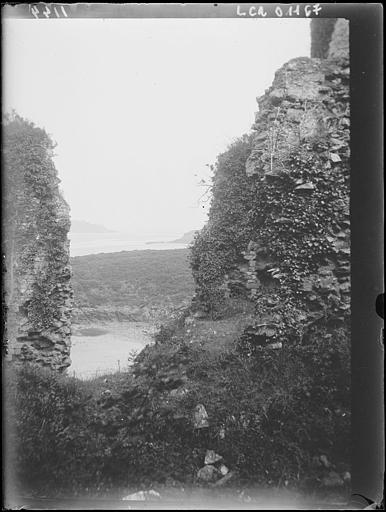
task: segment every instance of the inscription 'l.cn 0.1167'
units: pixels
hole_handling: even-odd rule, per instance
[[[241,17],[276,17],[280,18],[285,17],[304,17],[319,16],[322,10],[322,6],[318,3],[314,4],[294,4],[289,6],[277,5],[276,6],[272,5],[269,6],[265,5],[253,5],[249,7],[242,5],[237,5],[236,14]]]

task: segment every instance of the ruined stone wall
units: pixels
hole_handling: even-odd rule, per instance
[[[343,18],[336,19],[336,18],[315,18],[311,20],[311,58],[335,58],[340,57],[347,58],[349,55],[349,21]]]
[[[337,20],[334,18],[313,18],[311,21],[311,58],[326,58],[328,57],[330,41],[331,41],[333,31]]]
[[[341,18],[336,20],[329,44],[327,58],[332,59],[343,59],[343,61],[349,59],[349,21],[345,19]]]
[[[246,166],[246,173],[253,181],[257,191],[256,201],[259,217],[254,236],[244,255],[248,262],[246,286],[250,289],[250,296],[257,301],[259,318],[276,324],[279,338],[281,327],[287,330],[292,325],[299,334],[314,322],[323,319],[331,326],[347,329],[350,309],[350,215],[349,203],[350,173],[350,128],[348,25],[347,20],[336,20],[330,28],[331,41],[323,41],[323,53],[329,58],[294,58],[277,71],[273,84],[259,100],[259,111],[256,116],[254,144]]]
[[[62,372],[70,363],[70,322],[72,298],[71,273],[69,262],[69,241],[67,237],[70,226],[69,209],[58,188],[59,180],[52,159],[53,144],[45,132],[16,115],[6,121],[3,132],[4,139],[3,164],[3,248],[5,267],[3,274],[4,290],[3,301],[6,307],[6,323],[5,342],[7,359],[16,362],[30,361]]]
[[[229,148],[224,165],[219,159],[215,172],[212,205],[207,226],[200,234],[193,249],[193,268],[197,285],[197,297],[206,297],[202,292],[206,276],[214,275],[213,288],[221,280],[219,274],[223,270],[224,298],[242,296],[247,297],[256,304],[256,323],[272,325],[270,336],[279,342],[303,341],[312,336],[336,338],[337,331],[341,340],[349,340],[350,306],[350,124],[348,21],[328,20],[328,32],[322,39],[320,29],[312,32],[313,52],[326,58],[294,58],[276,72],[272,86],[258,100],[259,106],[250,143]],[[245,161],[237,155],[238,147],[249,153]],[[206,256],[210,247],[210,259]]]

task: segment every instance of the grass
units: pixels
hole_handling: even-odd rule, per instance
[[[87,310],[90,319],[100,311],[122,311],[133,315],[133,319],[142,320],[145,312],[149,312],[150,316],[169,316],[170,312],[184,304],[189,303],[194,291],[194,285],[188,261],[188,249],[183,249],[157,251],[153,250],[137,251],[124,251],[113,253],[82,256],[72,258],[71,263],[73,272],[72,283],[74,291],[75,309],[78,311]]]
[[[349,468],[349,419],[347,354],[343,351],[338,335],[333,341],[335,357],[331,359],[325,346],[316,340],[310,347],[285,347],[279,351],[262,351],[249,358],[238,351],[238,334],[248,320],[247,304],[239,301],[229,306],[229,316],[220,320],[186,320],[186,314],[167,327],[155,345],[145,348],[136,358],[130,370],[85,381],[58,375],[36,368],[22,367],[7,387],[7,420],[13,433],[10,445],[17,447],[14,464],[21,489],[49,495],[124,495],[128,489],[163,488],[173,482],[179,488],[201,487],[196,478],[207,449],[213,449],[224,457],[225,463],[236,475],[231,487],[236,491],[248,486],[294,492],[320,488],[320,481],[333,469],[341,474]],[[196,404],[203,404],[208,412],[210,427],[204,432],[195,431],[192,420]],[[328,470],[321,465],[315,466],[313,460],[324,454],[332,466]]]

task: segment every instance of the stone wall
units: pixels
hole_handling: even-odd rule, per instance
[[[335,58],[340,56],[345,57],[349,57],[349,21],[343,18],[336,19],[334,18],[315,18],[311,20],[311,58]]]
[[[216,308],[216,296],[206,284],[210,278],[212,288],[222,292],[222,299],[245,297],[255,304],[257,325],[270,325],[270,336],[275,343],[306,343],[314,338],[338,341],[343,346],[349,342],[350,317],[350,83],[348,21],[338,20],[323,21],[315,33],[316,22],[312,33],[313,51],[323,57],[294,58],[276,72],[272,86],[258,100],[258,108],[251,138],[240,139],[219,158],[215,168],[213,198],[208,222],[193,246],[193,269],[197,287],[196,297],[206,305],[207,296]],[[218,316],[223,308],[221,301],[217,301]],[[322,38],[322,31],[327,28],[327,34]]]
[[[251,298],[257,300],[259,319],[275,320],[278,326],[289,325],[292,316],[297,326],[309,325],[313,318],[323,318],[332,325],[347,325],[350,308],[350,227],[349,188],[350,126],[348,21],[339,19],[328,25],[331,38],[323,41],[323,52],[319,46],[319,53],[329,58],[294,58],[277,71],[272,85],[258,101],[259,107],[254,126],[255,133],[253,147],[246,165],[246,172],[258,192],[256,202],[260,217],[254,238],[243,254],[249,266],[239,265],[245,276],[245,285]],[[313,40],[315,53],[318,45]]]
[[[341,18],[336,20],[329,45],[328,53],[327,57],[330,59],[349,59],[349,21],[345,19]]]
[[[6,359],[16,362],[30,361],[62,372],[70,363],[70,323],[72,299],[71,272],[69,261],[69,241],[67,237],[70,225],[69,209],[59,190],[59,180],[52,160],[53,144],[45,132],[17,116],[11,116],[4,125],[3,247],[5,268],[3,273],[4,291],[3,299],[6,309]]]
[[[311,21],[311,58],[328,58],[329,47],[332,35],[337,19],[333,18],[313,18]]]

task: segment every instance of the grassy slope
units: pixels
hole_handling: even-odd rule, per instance
[[[347,404],[343,404],[339,392],[348,384],[339,380],[344,373],[339,365],[347,362],[346,354],[342,354],[332,367],[329,361],[317,358],[319,347],[289,348],[282,351],[264,351],[247,358],[238,352],[236,342],[243,327],[249,321],[251,312],[242,300],[233,303],[221,320],[196,319],[186,322],[184,316],[169,326],[169,330],[157,344],[144,350],[137,358],[131,372],[112,375],[86,382],[64,377],[48,376],[24,370],[16,397],[18,414],[12,420],[19,438],[14,444],[19,447],[19,478],[38,492],[115,494],[121,496],[143,485],[164,491],[164,486],[176,485],[179,489],[198,485],[196,475],[203,462],[206,450],[210,448],[223,455],[226,464],[236,475],[230,485],[236,491],[250,485],[288,491],[319,489],[322,481],[332,469],[342,475],[348,468]],[[209,416],[210,427],[204,432],[195,431],[191,420],[194,409],[199,403],[204,404]],[[319,460],[323,454],[329,462],[329,468],[324,467]],[[346,488],[339,488],[339,496],[346,492]]]
[[[188,303],[193,293],[194,286],[188,262],[188,250],[184,249],[170,250],[123,251],[115,253],[106,253],[76,257],[71,260],[73,275],[72,281],[73,285],[76,310],[93,308],[97,311],[113,310],[132,311],[137,319],[141,319],[141,310],[148,308],[158,312],[167,312],[179,307],[184,303]]]

